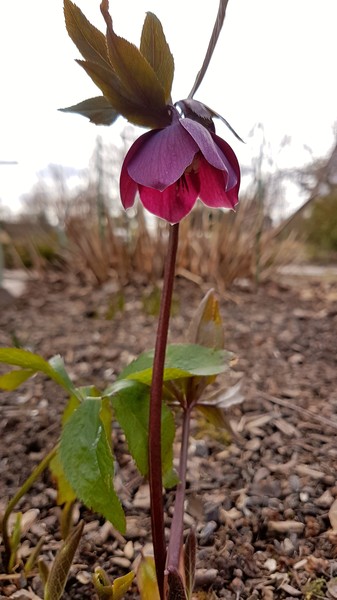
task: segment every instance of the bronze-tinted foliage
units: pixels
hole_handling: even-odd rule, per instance
[[[145,19],[142,33],[140,50],[134,45],[115,33],[109,10],[108,0],[102,0],[101,11],[107,26],[106,36],[90,23],[80,9],[70,0],[64,0],[64,10],[66,26],[69,35],[85,60],[77,61],[100,89],[105,99],[99,98],[90,99],[63,110],[70,112],[76,112],[89,117],[91,121],[97,124],[109,124],[114,121],[118,114],[122,115],[134,124],[153,128],[167,126],[170,122],[170,113],[168,105],[171,99],[171,90],[174,68],[173,58],[165,38],[161,24],[155,15],[148,13]],[[110,113],[105,112],[110,106]],[[104,101],[107,106],[103,106]]]
[[[77,113],[86,117],[93,123],[97,125],[110,125],[118,118],[119,114],[117,111],[112,108],[110,102],[103,96],[99,96],[88,99],[77,104],[64,109],[59,109],[63,112]]]
[[[196,566],[196,536],[194,531],[192,530],[187,537],[184,549],[184,569],[186,585],[186,592],[188,600],[192,597],[195,576]]]
[[[171,102],[171,91],[174,73],[174,61],[168,45],[166,41],[162,26],[159,20],[154,14],[149,12],[145,19],[141,36],[140,51],[154,70],[164,90],[166,103]]]
[[[168,585],[169,589],[168,594],[168,600],[187,600],[187,598],[183,582],[180,575],[177,570],[173,570],[168,572]]]
[[[58,600],[61,598],[67,579],[70,568],[82,534],[84,525],[82,520],[71,532],[59,550],[55,558],[47,578],[44,591],[44,596],[45,600]]]

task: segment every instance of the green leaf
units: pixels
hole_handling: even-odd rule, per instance
[[[20,542],[21,535],[22,531],[21,527],[22,517],[22,512],[18,512],[16,515],[16,519],[14,525],[10,540],[10,544],[11,550],[9,563],[8,568],[9,566],[9,573],[13,570],[16,564],[17,558],[17,552]]]
[[[148,12],[145,19],[142,31],[140,47],[140,51],[152,67],[158,78],[165,92],[165,99],[168,104],[171,100],[171,91],[174,73],[174,60],[164,34],[161,23],[154,13]]]
[[[34,375],[35,371],[31,369],[22,369],[18,370],[14,370],[7,373],[1,376],[0,377],[0,388],[9,391],[13,391],[28,379]]]
[[[90,23],[80,9],[74,3],[69,0],[64,0],[64,13],[67,31],[69,35],[81,54],[86,60],[94,62],[108,68],[112,69],[109,59],[106,43],[106,39],[103,33]]]
[[[156,572],[154,558],[151,556],[142,556],[137,571],[137,583],[139,590],[141,600],[160,600],[159,590],[157,585]]]
[[[76,395],[78,394],[67,373],[66,372],[62,358],[58,356],[53,357],[49,362],[45,361],[42,357],[29,351],[15,348],[0,348],[0,362],[14,366],[21,367],[22,370],[27,371],[27,377],[23,376],[25,375],[19,371],[17,382],[22,376],[22,381],[28,378],[28,371],[31,371],[31,375],[39,372],[43,373],[55,381],[69,392]],[[6,374],[5,379],[5,384],[15,380],[15,376],[12,374]]]
[[[101,567],[96,567],[95,572],[93,576],[93,583],[99,600],[113,600],[113,595],[112,586],[109,578],[105,571]]]
[[[35,567],[38,561],[38,558],[41,552],[43,546],[45,542],[45,538],[43,535],[38,541],[36,545],[32,548],[31,552],[28,557],[24,565],[24,574],[28,579],[29,574]],[[46,579],[43,583],[47,580],[47,576]]]
[[[114,464],[110,441],[107,436],[107,430],[105,406],[100,399],[90,399],[84,400],[78,408],[65,423],[61,437],[60,450],[60,456],[65,475],[80,500],[91,509],[101,514],[123,533],[125,530],[125,517],[119,500],[113,488],[113,480]]]
[[[125,434],[130,452],[135,461],[138,468],[142,475],[146,476],[148,473],[148,435],[149,413],[149,387],[135,383],[128,388],[119,391],[111,400],[112,406],[117,419]],[[172,472],[173,456],[173,443],[175,435],[175,425],[172,413],[164,403],[162,406],[162,459],[164,480],[166,475],[169,487],[173,487],[177,482]]]
[[[73,502],[77,496],[66,477],[63,468],[59,455],[59,450],[50,462],[49,466],[50,472],[51,470],[52,478],[56,481],[57,489],[57,504],[61,505],[67,502]]]
[[[54,371],[57,375],[61,384],[68,391],[72,394],[76,396],[78,394],[78,390],[74,386],[65,368],[63,359],[60,355],[56,355],[51,358],[48,362]]]
[[[101,10],[107,26],[107,43],[110,62],[114,69],[116,74],[131,97],[135,99],[136,103],[146,109],[150,115],[164,116],[167,124],[167,110],[164,89],[159,80],[153,68],[136,46],[123,38],[117,35],[114,31],[111,17],[108,11],[108,0],[102,0],[101,5]]]
[[[99,97],[90,98],[70,107],[59,109],[62,112],[76,113],[87,117],[89,121],[97,125],[110,125],[115,122],[118,117],[120,116],[118,112],[113,109],[109,101],[103,96],[97,96]]]
[[[131,388],[135,385],[133,381],[129,380],[122,379],[118,379],[108,386],[104,391],[102,395],[104,397],[112,397],[116,395],[119,391],[122,391]]]
[[[129,589],[131,585],[134,578],[134,572],[129,572],[123,576],[116,578],[113,582],[112,588],[113,592],[113,600],[121,600]]]
[[[218,350],[201,346],[194,344],[172,344],[167,347],[164,372],[164,381],[196,376],[205,376],[215,375],[225,371],[228,367],[233,355],[225,350]],[[150,386],[152,378],[152,370],[154,351],[152,350],[141,355],[127,367],[123,371],[118,379],[132,379]]]
[[[93,577],[93,582],[98,596],[100,600],[121,600],[129,589],[131,585],[135,575],[132,571],[122,576],[117,578],[113,581],[112,585],[107,575],[103,569],[98,567],[95,569],[95,573]]]
[[[45,563],[43,559],[39,559],[38,564],[39,575],[42,582],[44,586],[46,585],[49,575],[49,566]]]
[[[77,396],[71,395],[65,408],[63,412],[62,419],[62,426],[65,426],[64,425],[73,413],[78,407],[80,404],[80,402]]]
[[[76,551],[82,535],[84,525],[84,521],[81,521],[71,532],[64,542],[57,554],[48,575],[44,591],[44,600],[60,600],[64,590],[71,565]]]

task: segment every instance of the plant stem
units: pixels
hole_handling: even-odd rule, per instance
[[[59,446],[57,444],[42,460],[36,467],[12,499],[8,502],[2,521],[2,536],[5,549],[4,558],[5,568],[7,569],[9,564],[11,553],[11,548],[10,539],[8,531],[8,519],[14,508],[19,501],[30,488],[43,471],[45,470],[54,456],[55,456]]]
[[[219,6],[218,11],[212,34],[209,43],[205,57],[201,68],[197,75],[196,79],[190,92],[188,97],[192,98],[198,89],[206,73],[212,56],[218,40],[224,22],[226,11],[227,5],[229,0],[219,0]]]
[[[190,426],[190,422],[192,406],[188,406],[186,410],[183,413],[183,425],[181,446],[180,450],[179,471],[179,483],[176,490],[173,517],[171,525],[169,546],[168,549],[167,570],[172,571],[179,570],[180,557],[183,540],[183,526],[184,506],[186,487],[186,476],[189,440]]]
[[[166,558],[166,548],[164,532],[164,519],[162,485],[161,436],[162,389],[163,385],[163,376],[172,296],[179,231],[179,223],[170,226],[169,239],[165,265],[163,286],[157,332],[154,357],[152,381],[150,397],[149,428],[149,475],[151,510],[151,524],[157,580],[161,600],[164,600],[164,574]]]

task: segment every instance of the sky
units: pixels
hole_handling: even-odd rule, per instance
[[[315,158],[326,155],[333,145],[337,120],[336,49],[337,0],[233,0],[229,0],[224,26],[207,74],[195,97],[223,115],[246,142],[241,145],[222,124],[217,125],[217,133],[231,144],[242,164],[249,168],[261,142],[258,129],[255,135],[249,135],[256,124],[260,122],[278,167],[298,167],[310,159],[309,148]],[[0,165],[0,205],[17,209],[20,196],[28,191],[37,179],[38,173],[51,163],[77,168],[86,168],[93,152],[97,134],[110,143],[119,143],[120,133],[127,123],[122,119],[109,128],[95,126],[79,115],[65,114],[57,110],[101,93],[73,59],[80,58],[79,52],[67,34],[64,23],[62,0],[0,0],[0,44],[1,78],[0,109],[0,161],[17,161],[17,165]],[[115,31],[138,45],[143,21],[147,11],[152,11],[159,17],[175,60],[174,102],[188,95],[204,56],[218,7],[218,0],[199,2],[192,0],[110,0],[110,12],[113,18]],[[103,31],[105,27],[98,0],[77,0],[78,5],[90,21]],[[282,148],[284,136],[289,136],[291,143]]]

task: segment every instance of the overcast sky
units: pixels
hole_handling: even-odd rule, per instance
[[[291,137],[293,143],[278,156],[279,166],[297,166],[309,158],[303,146],[309,146],[316,157],[326,154],[333,144],[335,124],[337,120],[336,45],[337,0],[229,0],[226,19],[210,68],[196,96],[224,116],[248,143],[239,144],[221,123],[216,131],[233,146],[241,162],[248,165],[257,148],[258,140],[247,136],[256,123],[263,122],[266,136],[276,153],[285,134]],[[65,31],[62,0],[0,0],[0,46],[1,68],[0,121],[0,161],[19,161],[17,166],[0,166],[0,198],[3,204],[17,205],[17,198],[29,189],[36,179],[36,173],[50,163],[79,168],[86,167],[93,151],[95,139],[98,133],[111,142],[116,141],[125,122],[121,121],[109,128],[96,127],[80,116],[61,113],[56,109],[68,106],[100,93],[85,73],[73,60],[81,57]],[[146,11],[155,12],[162,22],[176,65],[173,97],[174,101],[187,97],[203,58],[218,7],[218,0],[199,2],[192,0],[110,0],[110,8],[116,32],[137,44]],[[91,21],[104,32],[105,28],[99,7],[99,0],[78,0],[77,4]]]

